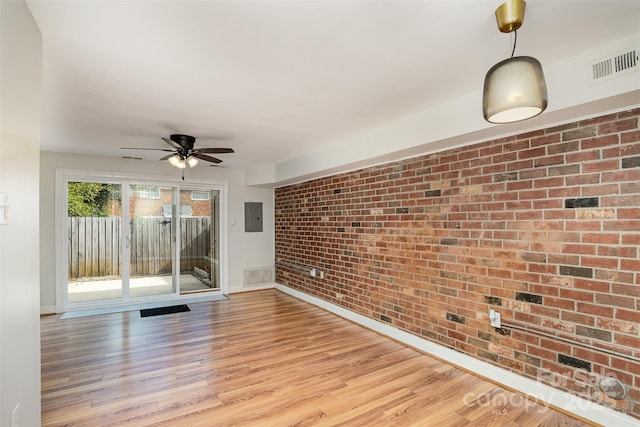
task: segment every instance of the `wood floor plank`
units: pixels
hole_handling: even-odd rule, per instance
[[[43,426],[261,426],[483,426],[490,425],[563,426],[576,427],[586,425],[580,421],[534,402],[299,300],[274,290],[266,290],[230,296],[229,300],[190,304],[191,312],[141,318],[138,312],[113,313],[90,317],[58,320],[53,316],[41,318]]]

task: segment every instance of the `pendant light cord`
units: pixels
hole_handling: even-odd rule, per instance
[[[513,47],[511,55],[511,58],[513,58],[515,52],[517,41],[517,30],[514,30],[514,40]]]

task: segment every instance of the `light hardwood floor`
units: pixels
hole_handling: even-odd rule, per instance
[[[42,318],[42,421],[44,426],[258,426],[316,425],[321,426],[581,426],[585,424],[557,411],[540,405],[320,309],[274,290],[231,295],[230,300],[190,304],[191,312],[141,318],[138,311],[63,320],[50,316]]]

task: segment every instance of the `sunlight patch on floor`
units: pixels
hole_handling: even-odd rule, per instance
[[[111,299],[117,299],[122,297],[122,284],[120,279],[77,281],[68,283],[68,301],[72,303]],[[174,293],[174,288],[172,282],[172,276],[168,275],[160,276],[138,277],[130,279],[130,295],[134,297],[168,294]],[[184,274],[180,276],[180,292],[187,292],[207,290],[212,290],[209,286],[205,284],[192,275],[188,274]]]

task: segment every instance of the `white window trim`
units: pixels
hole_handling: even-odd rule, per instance
[[[191,200],[194,201],[209,201],[210,199],[210,192],[207,190],[192,190],[191,193]],[[202,193],[206,194],[206,198],[194,198],[194,193]]]

